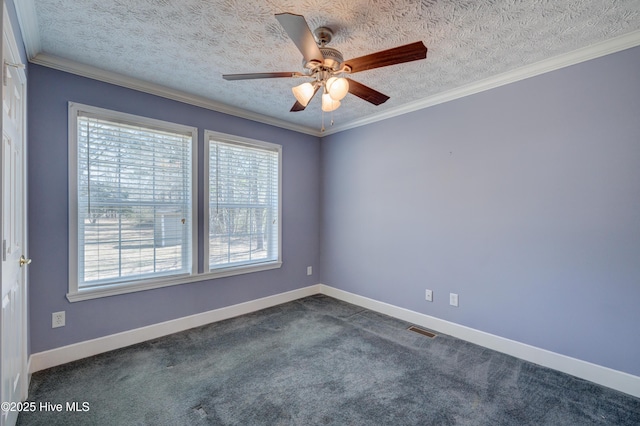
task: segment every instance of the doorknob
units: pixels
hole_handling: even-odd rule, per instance
[[[29,258],[25,258],[24,255],[22,255],[19,260],[20,266],[21,267],[25,265],[28,265],[33,261]]]

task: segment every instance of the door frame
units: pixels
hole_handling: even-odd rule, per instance
[[[22,247],[24,256],[28,255],[27,192],[28,185],[27,178],[27,139],[26,135],[27,93],[27,79],[19,49],[17,44],[13,27],[11,23],[5,1],[2,0],[2,18],[0,22],[0,27],[3,39],[0,48],[2,58],[6,55],[11,67],[16,67],[18,78],[22,86],[22,115],[22,120],[20,124],[22,128],[22,189],[23,193],[22,200],[22,213],[23,217],[22,224]],[[28,268],[22,267],[19,272],[22,276],[23,294],[21,310],[23,315],[21,320],[22,328],[21,333],[22,337],[20,383],[21,394],[19,396],[22,401],[26,400],[28,394],[29,376],[28,343]],[[0,83],[4,85],[5,66],[4,61],[0,65],[2,72]],[[4,175],[4,160],[3,157],[0,161],[0,177]],[[0,134],[3,134],[3,122],[0,118]],[[4,52],[5,41],[8,47],[8,52]],[[4,202],[4,197],[0,195],[0,203]],[[4,186],[0,185],[0,193]],[[5,228],[1,225],[0,232]]]

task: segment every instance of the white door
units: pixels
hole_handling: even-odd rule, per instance
[[[0,318],[1,372],[0,400],[6,409],[6,403],[12,404],[25,400],[27,391],[26,332],[27,297],[26,250],[26,225],[25,132],[25,90],[26,80],[24,71],[20,67],[20,60],[6,10],[3,6],[2,32],[3,36],[2,54],[3,58],[2,95],[3,103],[2,134],[2,228],[2,285],[2,313]],[[3,410],[0,417],[0,425],[13,425],[17,418],[17,410]]]

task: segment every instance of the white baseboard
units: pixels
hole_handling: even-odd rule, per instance
[[[406,309],[321,284],[307,287],[177,319],[78,343],[33,354],[29,357],[29,372],[31,373],[73,361],[200,326],[260,310],[316,294],[322,294],[381,313],[506,354],[581,378],[640,398],[640,377],[549,351]]]
[[[427,315],[334,288],[320,283],[320,292],[328,296],[381,313],[439,332],[503,353],[546,367],[572,375],[640,398],[640,377],[556,353],[474,329]]]
[[[196,327],[231,318],[320,293],[320,285],[315,285],[299,289],[197,314],[98,338],[32,354],[29,359],[29,372],[33,373],[45,369],[95,355],[190,329]]]

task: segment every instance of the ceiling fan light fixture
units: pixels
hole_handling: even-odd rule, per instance
[[[332,98],[329,93],[324,93],[322,96],[322,110],[325,112],[330,112],[335,110],[340,106],[341,102],[337,100],[332,99]]]
[[[427,47],[420,41],[354,58],[345,61],[341,52],[327,45],[334,34],[330,28],[321,27],[312,32],[304,16],[290,13],[279,13],[274,16],[302,55],[303,72],[271,72],[236,74],[223,74],[224,80],[241,80],[298,77],[306,77],[315,80],[291,88],[297,101],[289,111],[294,112],[303,111],[318,91],[322,88],[322,112],[331,112],[339,108],[342,99],[349,93],[373,105],[380,105],[387,101],[389,97],[355,80],[335,76],[354,73],[424,59],[427,54]]]
[[[314,88],[312,84],[308,82],[301,84],[292,88],[292,91],[296,99],[302,106],[306,107],[309,102],[313,96],[315,92]]]
[[[329,94],[333,100],[338,101],[342,100],[347,94],[349,90],[349,84],[347,79],[341,77],[341,78],[332,77],[327,80],[326,85]]]

